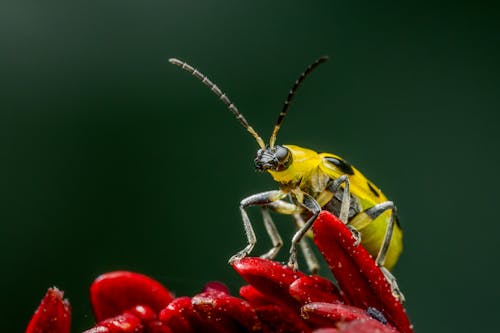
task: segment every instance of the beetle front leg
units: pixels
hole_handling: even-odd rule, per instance
[[[240,203],[240,211],[248,244],[245,248],[234,255],[228,260],[230,264],[247,256],[252,250],[256,242],[256,237],[251,222],[245,209],[250,206],[254,206],[258,205],[263,206],[277,201],[285,197],[287,193],[277,190],[265,192],[255,194],[244,199]]]

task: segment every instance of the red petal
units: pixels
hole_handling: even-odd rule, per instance
[[[144,327],[141,322],[139,318],[130,313],[124,313],[124,314],[113,317],[100,322],[93,328],[84,332],[85,333],[141,333],[144,331]]]
[[[211,281],[213,282],[208,282],[205,286],[203,290],[203,292],[219,292],[228,295],[230,294],[229,290],[225,284],[221,282],[215,281]]]
[[[26,329],[26,333],[69,333],[70,331],[71,312],[69,302],[63,298],[63,292],[54,287],[48,289],[39,306],[35,312]]]
[[[305,276],[298,279],[291,284],[289,288],[289,293],[302,304],[306,304],[312,302],[326,302],[331,303],[338,302],[342,302],[342,299],[336,286],[330,281],[319,276]]]
[[[266,333],[308,333],[312,331],[299,316],[294,312],[286,308],[276,305],[269,305],[256,308],[255,310],[262,324],[263,332]]]
[[[192,303],[195,311],[207,320],[213,320],[227,323],[226,327],[233,326],[239,331],[238,327],[242,327],[251,332],[260,331],[261,327],[261,323],[252,307],[245,301],[238,298],[221,294],[217,295],[215,294],[203,293],[192,298]]]
[[[90,289],[90,297],[95,317],[98,322],[108,318],[113,317],[139,304],[146,305],[158,312],[170,303],[174,298],[167,289],[158,282],[144,275],[136,273],[124,271],[116,271],[101,275],[95,280]]]
[[[246,285],[241,287],[239,292],[240,296],[248,302],[255,307],[259,306],[268,305],[274,304],[273,300],[268,297],[260,292],[254,287],[250,285]]]
[[[351,321],[358,319],[366,319],[364,320],[372,319],[366,312],[359,308],[342,304],[336,303],[313,302],[303,306],[301,310],[302,317],[308,321],[320,327],[334,327],[338,322]]]
[[[223,325],[215,320],[208,320],[199,315],[195,310],[192,304],[192,299],[188,297],[182,297],[174,300],[164,309],[160,312],[159,319],[171,328],[172,331],[176,333],[186,333],[209,332],[232,333],[236,329],[233,322],[229,322],[227,328]]]
[[[161,311],[159,315],[159,319],[170,327],[174,332],[179,333],[191,333],[195,331],[190,322],[190,318],[193,314],[193,309],[190,297],[181,297],[174,300],[165,308]]]
[[[263,294],[270,298],[276,303],[298,310],[301,304],[289,294],[289,287],[296,279],[306,276],[302,273],[294,270],[285,265],[265,259],[260,258],[246,257],[232,264],[234,269],[250,284]]]
[[[145,327],[145,331],[149,333],[172,333],[171,329],[165,324],[157,319],[157,316],[154,310],[147,306],[138,305],[133,308],[129,310],[125,311],[125,313],[129,313],[139,318]]]
[[[339,332],[346,333],[397,333],[398,331],[391,327],[383,324],[373,319],[365,320],[359,319],[361,320],[356,320],[346,323],[341,323],[338,325],[340,330]]]
[[[412,332],[412,327],[400,302],[393,296],[391,289],[382,272],[376,265],[370,254],[360,245],[356,246],[351,232],[339,219],[329,212],[323,211],[313,225],[314,241],[322,253],[336,278],[342,291],[347,299],[352,304],[362,308],[374,307],[382,312],[390,322],[402,332]]]
[[[192,298],[192,302],[193,310],[198,318],[198,325],[207,327],[203,331],[210,329],[210,331],[225,333],[237,333],[240,331],[238,327],[235,322],[228,317],[214,311],[214,306],[211,302],[213,294],[209,294],[205,293],[204,295],[197,295]],[[201,330],[198,329],[197,332]]]
[[[154,310],[147,306],[139,305],[138,305],[128,310],[127,309],[126,313],[130,313],[134,315],[139,318],[142,322],[147,322],[155,320],[157,316]]]

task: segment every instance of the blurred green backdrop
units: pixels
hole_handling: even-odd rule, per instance
[[[218,100],[198,81],[168,63],[168,57],[177,57],[192,63],[218,83],[263,136],[268,137],[289,88],[299,73],[319,55],[331,55],[331,61],[314,73],[300,90],[277,141],[338,153],[363,171],[398,204],[405,235],[405,251],[395,272],[407,297],[407,310],[419,332],[464,332],[493,330],[500,309],[498,279],[500,225],[495,204],[498,200],[500,78],[498,12],[486,3],[434,5],[364,1],[88,1],[0,1],[0,137],[0,253],[2,264],[0,321],[4,332],[22,332],[48,286],[56,285],[65,291],[73,306],[73,332],[78,332],[93,325],[87,287],[98,274],[119,268],[140,271],[162,281],[180,296],[198,291],[207,280],[224,280],[233,290],[242,283],[225,261],[245,244],[237,204],[246,195],[276,187],[269,176],[253,172],[256,144]],[[287,218],[277,218],[281,229],[288,235],[292,227]],[[269,246],[263,236],[258,252]]]

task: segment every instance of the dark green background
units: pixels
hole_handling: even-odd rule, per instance
[[[47,287],[55,285],[65,290],[73,306],[73,332],[78,332],[93,325],[87,287],[98,274],[115,269],[135,270],[159,279],[179,295],[193,294],[208,280],[222,280],[235,290],[242,282],[225,261],[245,243],[237,205],[243,196],[276,187],[269,176],[255,173],[252,162],[257,145],[224,107],[202,84],[168,63],[168,57],[179,57],[197,66],[221,86],[263,136],[267,138],[287,92],[297,75],[316,57],[326,54],[333,58],[310,77],[300,91],[277,141],[340,154],[364,172],[398,204],[405,233],[405,251],[395,272],[407,297],[407,310],[418,332],[464,332],[493,330],[499,311],[498,263],[500,223],[498,218],[499,160],[499,12],[485,3],[435,5],[348,1],[0,1],[0,181],[1,331],[22,332]],[[278,218],[280,228],[289,236],[291,228],[288,218]],[[269,245],[263,236],[259,252]],[[259,222],[258,235],[264,235]]]

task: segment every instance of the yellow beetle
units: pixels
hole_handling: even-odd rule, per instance
[[[306,242],[300,242],[322,209],[330,211],[337,216],[350,228],[361,243],[376,259],[376,263],[382,268],[396,295],[402,300],[403,296],[399,291],[395,280],[388,270],[394,266],[402,250],[402,231],[397,218],[395,205],[369,180],[355,168],[340,157],[329,153],[318,153],[312,150],[293,145],[274,145],[282,122],[288,110],[291,101],[301,83],[317,66],[326,61],[328,57],[321,57],[310,65],[299,77],[290,90],[267,145],[223,92],[203,74],[185,62],[173,58],[169,61],[194,75],[211,89],[225,104],[243,126],[256,140],[260,148],[255,159],[256,170],[269,172],[281,189],[268,191],[252,195],[242,200],[240,204],[240,209],[248,243],[246,247],[231,258],[230,262],[243,258],[251,252],[256,242],[254,230],[245,209],[250,206],[261,206],[264,224],[274,247],[262,256],[271,259],[275,257],[283,243],[270,215],[269,210],[294,216],[298,229],[291,241],[289,265],[297,270],[296,245],[300,244],[310,270],[314,272],[318,269],[318,264]]]

